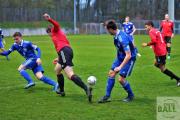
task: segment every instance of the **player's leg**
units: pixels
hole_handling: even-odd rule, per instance
[[[170,59],[171,49],[171,37],[167,37],[166,35],[165,39],[166,43],[166,48],[168,53],[168,57],[166,58]]]
[[[101,98],[98,102],[99,103],[111,102],[110,101],[110,99],[111,93],[115,83],[115,77],[117,73],[115,71],[111,70],[110,70],[108,74],[108,76],[106,88],[106,95]]]
[[[35,85],[35,84],[30,76],[26,71],[26,65],[28,64],[25,64],[29,61],[24,62],[26,63],[20,65],[18,69],[18,70],[21,75],[21,77],[22,75],[27,82],[27,86],[26,84],[25,89],[27,89]]]
[[[176,75],[171,71],[165,67],[166,61],[166,56],[158,56],[160,57],[156,57],[156,61],[154,65],[160,69],[162,73],[163,73],[168,76],[172,79],[176,79],[177,83],[178,87],[179,86],[180,78],[180,77],[179,77]]]
[[[62,73],[60,72],[62,72],[62,68],[60,64],[58,62],[55,67],[55,71],[57,78],[58,83],[59,85],[60,91],[58,91],[55,93],[62,95],[60,96],[65,96],[64,85],[64,77]]]
[[[130,84],[125,78],[131,75],[131,71],[132,72],[135,61],[135,59],[131,59],[131,61],[130,59],[128,63],[126,63],[126,65],[120,70],[119,75],[120,73],[119,82],[127,93],[128,93],[128,96],[124,99],[123,100],[124,102],[128,102],[133,100],[134,96],[133,92],[131,88]]]

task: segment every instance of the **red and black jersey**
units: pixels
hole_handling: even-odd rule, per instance
[[[172,33],[173,35],[174,29],[174,25],[173,21],[168,20],[167,22],[167,20],[163,20],[161,23],[160,31],[162,31],[162,34],[165,36],[167,36],[171,37]]]
[[[57,52],[59,52],[62,48],[66,46],[70,47],[70,44],[66,36],[63,31],[62,31],[58,22],[50,18],[48,21],[52,23],[54,27],[51,29],[52,37],[51,35],[52,39],[52,40],[56,49]]]
[[[167,51],[166,50],[166,43],[165,43],[163,35],[158,30],[154,28],[153,28],[149,31],[149,35],[151,39],[151,41],[147,44],[150,45],[151,45],[154,51],[156,57],[157,56],[162,56],[166,55]]]

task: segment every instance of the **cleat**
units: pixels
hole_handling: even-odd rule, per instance
[[[106,96],[103,96],[98,102],[98,103],[102,103],[111,102],[110,97]]]
[[[59,88],[59,84],[57,82],[53,89],[53,91],[57,92]]]
[[[36,85],[35,84],[34,82],[30,82],[32,83],[28,83],[24,88],[25,89],[27,89]]]
[[[64,92],[56,91],[56,93],[63,97],[65,96],[65,92],[63,91]]]
[[[136,56],[141,57],[141,54],[139,53],[136,54],[138,55]]]
[[[92,87],[88,86],[86,93],[88,97],[88,100],[91,104],[92,100]]]
[[[131,102],[134,98],[134,96],[129,96],[127,97],[121,101],[125,102]]]
[[[172,58],[168,55],[167,59],[168,59]]]
[[[177,86],[180,87],[180,79],[178,80],[177,81]]]

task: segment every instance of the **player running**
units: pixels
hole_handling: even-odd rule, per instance
[[[28,84],[25,87],[25,89],[27,89],[33,86],[35,86],[35,84],[32,79],[26,71],[26,69],[28,69],[32,70],[34,74],[37,78],[45,83],[50,85],[53,86],[53,90],[56,91],[58,88],[58,83],[57,83],[51,79],[43,75],[44,72],[41,63],[41,58],[40,60],[41,54],[41,50],[37,46],[32,44],[31,42],[23,40],[22,38],[22,34],[19,32],[15,32],[13,36],[15,41],[11,48],[7,51],[2,52],[0,55],[1,55],[5,56],[10,54],[12,52],[16,50],[21,55],[27,60],[21,64],[18,69],[19,73],[24,77]],[[37,54],[35,54],[35,49],[37,52]]]
[[[2,29],[0,29],[0,52],[4,52],[6,50],[4,48],[5,40],[3,40],[4,36],[2,32]],[[9,60],[8,56],[6,56],[6,59]],[[4,43],[4,44],[3,45],[3,43]]]
[[[122,25],[123,29],[123,31],[129,35],[130,35],[131,39],[132,37],[132,41],[134,45],[135,46],[136,46],[134,42],[134,37],[133,36],[136,30],[136,29],[133,23],[131,21],[130,23],[130,19],[129,16],[127,16],[125,17],[125,21]],[[137,54],[140,58],[141,54],[140,53],[139,54],[137,49],[136,47],[137,53]]]
[[[66,36],[61,29],[60,26],[57,21],[54,20],[46,13],[43,15],[44,19],[53,24],[53,26],[48,26],[47,30],[46,30],[49,35],[51,38],[54,44],[56,51],[58,55],[58,61],[55,67],[55,71],[57,76],[57,80],[59,84],[60,88],[60,91],[57,93],[61,95],[61,96],[65,96],[64,85],[64,77],[62,73],[62,69],[65,72],[68,78],[69,79],[73,81],[76,85],[80,87],[84,90],[88,97],[89,102],[93,101],[92,100],[92,88],[88,86],[83,82],[79,76],[74,73],[73,68],[73,61],[72,63],[73,55],[73,50],[72,50],[69,42]]]
[[[117,26],[115,22],[113,21],[109,21],[106,26],[106,28],[110,34],[114,36],[114,44],[117,50],[117,57],[112,65],[111,69],[109,72],[106,89],[106,95],[101,98],[98,102],[101,103],[109,102],[112,89],[114,87],[115,81],[115,77],[118,72],[120,76],[119,79],[119,83],[123,86],[124,90],[128,93],[128,96],[124,99],[122,100],[125,102],[129,102],[133,100],[134,96],[134,95],[130,86],[130,84],[126,79],[126,77],[130,76],[131,73],[135,62],[136,60],[136,51],[131,39],[133,39],[130,37],[124,32],[117,29]]]
[[[173,20],[172,22],[169,18],[169,15],[167,14],[165,14],[165,18],[164,21],[163,19],[161,23],[160,30],[162,33],[164,37],[166,44],[166,48],[168,53],[168,57],[166,58],[170,59],[171,47],[171,38],[175,37],[174,36],[174,25]]]
[[[152,21],[147,21],[149,22],[145,23],[145,28],[149,33],[149,37],[150,35],[151,41],[148,43],[142,43],[143,48],[144,47],[148,46],[152,46],[152,47],[154,51],[155,57],[156,61],[155,59],[155,63],[154,65],[160,69],[162,73],[166,74],[168,76],[172,79],[176,79],[177,83],[177,86],[180,86],[180,77],[176,76],[175,74],[165,67],[166,61],[166,53],[167,55],[166,45],[164,41],[164,39],[162,35],[158,30],[154,28],[154,25]]]

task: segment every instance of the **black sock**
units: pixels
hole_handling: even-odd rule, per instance
[[[72,75],[71,80],[77,85],[83,89],[84,89],[85,93],[87,90],[87,85],[82,81],[80,77],[76,75]]]
[[[58,76],[57,74],[57,80],[60,88],[60,92],[64,92],[64,78],[63,74],[59,74]]]
[[[177,80],[179,80],[180,78],[174,74],[174,73],[167,69],[163,72],[163,73],[167,75],[173,79],[173,78]]]
[[[167,47],[168,56],[170,56],[171,48],[172,47]]]

